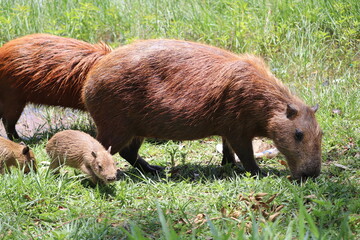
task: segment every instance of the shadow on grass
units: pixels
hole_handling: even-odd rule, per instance
[[[96,190],[97,189],[100,194],[106,199],[114,197],[117,194],[115,185],[110,183],[111,184],[94,184],[86,175],[82,173],[77,169],[72,169],[68,167],[67,166],[68,170],[65,170],[61,173],[52,173],[51,170],[47,169],[45,173],[45,178],[50,178],[52,182],[64,182],[62,183],[57,183],[59,184],[63,184],[67,185],[69,182],[73,182],[75,181],[80,183],[83,188],[88,189],[92,189]]]
[[[101,195],[107,199],[108,198],[115,197],[117,193],[116,191],[116,187],[112,184],[106,184],[108,185],[100,184],[94,184],[88,179],[84,179],[82,180],[81,181],[81,185],[85,188],[94,188],[92,189],[98,188],[98,190]]]
[[[145,177],[150,179],[155,182],[165,178],[171,181],[177,182],[186,180],[195,182],[200,181],[212,181],[224,179],[228,179],[233,178],[237,176],[246,176],[248,174],[240,164],[238,164],[234,167],[229,165],[223,166],[212,164],[206,165],[200,164],[196,164],[188,163],[190,164],[181,165],[170,168],[166,168],[166,170],[155,174],[148,173],[143,175],[138,169],[131,167],[123,171],[123,175],[120,179],[120,181],[126,178],[130,178],[133,182],[139,182],[144,181]],[[274,167],[262,167],[262,174],[255,176],[260,178],[273,175],[275,176],[284,177],[290,173],[286,170],[280,170]]]

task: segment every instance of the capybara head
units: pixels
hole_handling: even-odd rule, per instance
[[[116,167],[115,162],[111,154],[110,153],[111,149],[110,147],[107,151],[105,150],[101,150],[96,152],[92,151],[90,156],[94,158],[90,161],[91,167],[94,172],[98,178],[99,178],[106,183],[110,183],[116,181],[117,179],[117,171]]]
[[[270,121],[270,134],[278,150],[285,155],[293,179],[300,180],[300,179],[304,180],[309,177],[316,177],[320,174],[321,166],[321,150],[322,132],[315,118],[315,113],[319,106],[309,107],[301,103],[295,104],[292,103],[285,106],[282,112],[275,114]]]
[[[32,168],[35,173],[37,170],[35,157],[33,152],[28,146],[23,143],[19,143],[24,146],[21,152],[21,155],[18,160],[20,168],[22,168],[24,169],[24,173],[29,173]]]

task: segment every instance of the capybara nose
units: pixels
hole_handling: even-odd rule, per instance
[[[107,181],[110,182],[112,182],[116,180],[116,176],[112,176],[114,177],[107,177]]]

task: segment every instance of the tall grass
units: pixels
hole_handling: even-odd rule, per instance
[[[25,176],[18,170],[0,177],[0,238],[15,239],[197,239],[359,239],[360,233],[360,160],[360,100],[360,59],[359,55],[360,37],[360,0],[346,0],[293,1],[287,0],[250,0],[246,1],[224,0],[115,0],[0,0],[0,45],[22,35],[41,32],[76,38],[91,42],[104,41],[114,47],[132,42],[137,39],[164,38],[184,39],[210,44],[239,53],[247,52],[263,56],[269,63],[274,74],[310,105],[319,103],[318,120],[325,133],[323,144],[323,173],[318,179],[299,184],[289,182],[285,177],[287,171],[277,163],[283,157],[259,162],[261,166],[275,173],[263,178],[252,178],[239,169],[218,168],[222,157],[214,150],[219,138],[209,138],[201,141],[187,142],[146,142],[141,149],[141,154],[153,164],[167,165],[175,168],[159,176],[143,176],[116,155],[116,159],[127,175],[113,186],[90,188],[78,173],[66,168],[58,178],[48,172],[45,162],[49,161],[44,150],[48,134],[43,134],[41,139],[35,138],[30,141],[40,164],[39,173]],[[258,193],[278,194],[267,208],[251,200]],[[275,214],[275,207],[283,206],[278,217],[271,221],[262,211]],[[74,128],[92,131],[85,120],[81,121]],[[49,134],[62,128],[55,124]]]
[[[140,0],[109,1],[57,0],[50,1],[42,0],[2,0],[1,4],[0,33],[2,43],[17,36],[38,32],[45,32],[92,41],[100,40],[118,43],[127,43],[137,39],[142,39],[164,37],[194,40],[224,47],[237,52],[246,51],[253,51],[261,54],[283,52],[293,49],[300,49],[298,57],[314,55],[312,51],[324,48],[324,42],[338,46],[333,50],[347,50],[338,47],[354,47],[358,44],[359,34],[359,18],[360,4],[353,0],[339,1],[286,1],[282,0],[268,1],[264,0],[242,1],[176,1],[156,0],[152,1]]]

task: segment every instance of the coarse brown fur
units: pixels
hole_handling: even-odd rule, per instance
[[[0,137],[0,174],[4,174],[6,168],[10,171],[10,167],[18,167],[24,170],[24,173],[29,173],[32,168],[35,173],[37,169],[36,162],[33,151],[29,149],[29,147],[22,143],[18,144],[2,137]]]
[[[294,178],[299,178],[319,175],[321,163],[321,132],[314,115],[316,109],[308,107],[277,79],[271,73],[262,59],[251,55],[236,55],[228,51],[205,45],[191,42],[174,40],[147,40],[138,42],[116,49],[96,64],[89,74],[83,90],[83,95],[86,106],[96,124],[98,133],[97,138],[105,147],[112,146],[112,153],[118,152],[134,166],[150,171],[159,170],[154,166],[150,166],[137,154],[143,138],[148,137],[177,140],[192,140],[214,135],[222,136],[225,143],[224,148],[223,164],[235,162],[233,151],[238,155],[245,169],[253,173],[259,172],[259,168],[254,159],[251,141],[255,137],[267,137],[273,140],[275,144],[287,158],[290,169]]]
[[[89,176],[91,181],[95,184],[109,183],[115,181],[117,178],[117,171],[114,160],[110,153],[110,148],[108,152],[96,139],[83,132],[75,130],[66,130],[57,133],[49,140],[46,146],[46,150],[51,159],[50,168],[51,170],[55,170],[55,173],[59,174],[59,169],[61,165],[66,165],[80,170]]]
[[[27,103],[31,103],[58,106],[67,107],[84,110],[84,105],[81,99],[81,90],[84,82],[89,71],[94,64],[111,51],[110,47],[103,43],[95,44],[88,43],[74,39],[55,36],[47,34],[33,34],[12,40],[5,44],[0,49],[0,114],[8,135],[10,139],[19,137],[15,129],[15,125]]]

